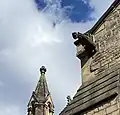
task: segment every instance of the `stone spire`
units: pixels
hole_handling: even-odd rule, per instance
[[[40,69],[40,73],[41,75],[36,87],[35,91],[33,91],[32,95],[28,104],[28,115],[52,115],[54,111],[54,109],[53,111],[54,107],[50,93],[48,87],[47,82],[45,77],[46,69],[43,65]]]
[[[44,101],[46,97],[50,94],[49,92],[47,83],[45,75],[46,71],[46,69],[43,65],[40,69],[40,71],[41,75],[36,88],[35,91],[36,94],[39,100],[40,101]]]

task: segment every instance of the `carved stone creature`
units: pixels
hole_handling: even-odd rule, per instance
[[[77,52],[77,56],[80,60],[81,58],[81,65],[83,68],[83,66],[87,61],[89,58],[93,56],[96,52],[96,48],[94,43],[92,42],[91,37],[88,36],[88,35],[77,32],[73,32],[72,35],[72,36],[76,41],[73,43],[78,47],[79,51]],[[81,46],[82,45],[81,49],[79,46]]]
[[[67,99],[68,104],[67,102],[68,106],[69,105],[71,101],[72,100],[70,96],[68,94]]]

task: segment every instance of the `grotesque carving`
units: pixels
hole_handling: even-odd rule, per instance
[[[68,104],[67,102],[68,106],[69,105],[71,101],[72,100],[70,96],[68,94],[67,99]]]
[[[32,109],[32,107],[28,107],[28,111],[27,109],[28,114],[26,115],[31,115]]]
[[[83,66],[91,56],[93,56],[96,52],[96,48],[93,42],[92,43],[92,39],[89,35],[88,37],[88,34],[84,34],[77,32],[79,33],[74,32],[73,34],[72,32],[72,36],[76,41],[74,43],[77,47],[78,48],[77,55],[78,58],[81,59],[81,64],[82,68]]]
[[[54,110],[52,105],[51,102],[48,102],[49,113],[54,113]]]

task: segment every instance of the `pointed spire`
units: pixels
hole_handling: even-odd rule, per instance
[[[40,69],[40,78],[37,84],[35,91],[33,91],[32,95],[28,104],[28,115],[38,115],[37,113],[39,113],[39,115],[47,115],[45,114],[47,113],[51,113],[49,114],[53,115],[54,110],[54,106],[51,95],[50,94],[48,88],[46,79],[45,74],[47,70],[46,70],[45,66],[42,66]]]
[[[50,94],[48,88],[47,82],[45,76],[46,69],[45,66],[42,66],[40,69],[40,71],[41,75],[36,88],[35,93],[38,99],[42,101],[43,100],[44,101],[46,97]]]

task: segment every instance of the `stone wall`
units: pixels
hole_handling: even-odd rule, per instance
[[[97,52],[94,56],[90,58],[86,64],[82,67],[82,74],[83,82],[85,82],[97,76],[103,72],[107,69],[109,69],[114,65],[120,63],[120,5],[115,9],[111,12],[111,13],[104,21],[96,31],[93,35],[93,38],[95,42],[97,48]],[[78,50],[80,49],[78,48],[77,48]]]
[[[110,100],[106,102],[104,102],[98,106],[97,105],[95,109],[92,109],[92,111],[88,111],[83,114],[84,115],[120,115],[120,99],[119,101],[118,97],[114,97],[116,98],[113,98]]]
[[[73,99],[63,110],[60,114],[61,115],[120,115],[120,2],[119,0],[115,0],[113,4],[118,4],[113,7],[113,5],[111,6],[112,10],[106,18],[103,18],[102,23],[99,23],[99,27],[98,24],[96,29],[95,27],[94,33],[93,31],[89,37],[93,36],[92,37],[92,38],[97,50],[94,55],[90,56],[84,64],[83,63],[82,70],[82,76],[83,82],[79,89],[77,91],[73,98]],[[74,44],[77,46],[77,56],[80,60],[79,55],[81,50],[80,41],[78,45]],[[83,54],[83,57],[88,57],[88,54]],[[83,51],[86,50],[83,43],[82,47],[83,45],[84,50],[82,48],[82,52]],[[84,37],[79,38],[83,40]]]
[[[114,70],[111,69],[111,71],[108,71],[100,75],[92,80],[88,81],[90,82],[85,82],[77,91],[77,92],[73,98],[73,100],[71,102],[61,114],[62,115],[85,115],[82,113],[88,109],[92,112],[94,107],[95,108],[96,108],[95,104],[96,105],[100,106],[101,104],[102,103],[106,101],[106,100],[109,101],[114,97],[114,98],[118,96],[119,95],[120,87],[119,89],[120,85],[119,87],[120,81],[120,64],[119,66],[119,70],[117,71],[113,71],[117,68],[112,69]],[[77,114],[78,113],[80,114]]]

